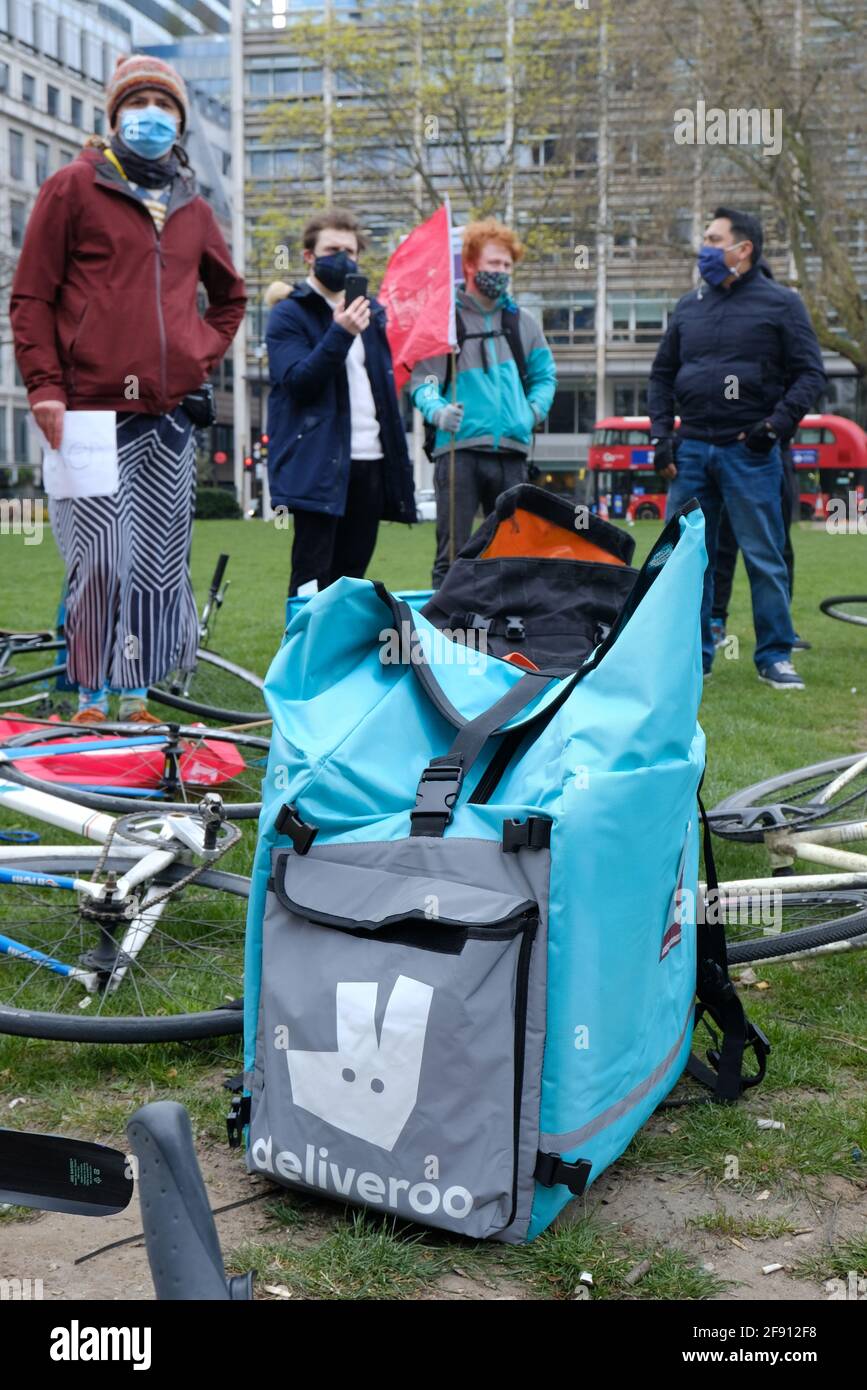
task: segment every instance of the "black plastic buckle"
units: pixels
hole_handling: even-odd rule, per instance
[[[523,620],[520,616],[510,615],[505,615],[505,637],[510,640],[524,640],[526,636],[525,628]]]
[[[288,836],[292,841],[295,852],[300,855],[306,854],[318,833],[318,827],[307,824],[300,817],[294,805],[284,804],[275,821],[275,828],[278,834]]]
[[[244,1128],[249,1124],[251,1112],[251,1096],[236,1096],[233,1100],[226,1120],[229,1148],[237,1148],[241,1145]]]
[[[551,840],[551,820],[545,817],[530,816],[526,820],[508,819],[503,822],[502,848],[503,852],[517,852],[523,848],[537,850],[549,848]]]
[[[582,1196],[589,1180],[592,1164],[589,1160],[564,1161],[559,1154],[548,1154],[540,1151],[537,1155],[537,1161],[533,1176],[544,1188],[563,1184],[575,1196]]]
[[[477,613],[467,613],[465,616],[465,621],[459,624],[454,624],[454,626],[463,627],[487,631],[491,625],[491,619],[484,617]]]
[[[454,804],[460,792],[463,779],[463,768],[458,764],[431,764],[423,770],[416,794],[416,805],[410,814],[412,835],[442,835],[452,818]]]

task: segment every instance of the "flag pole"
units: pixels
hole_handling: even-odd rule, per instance
[[[450,278],[450,311],[449,336],[453,345],[450,352],[451,404],[457,404],[457,338],[455,324],[456,315],[455,306],[456,302],[454,268],[454,261],[452,252],[451,215],[450,197],[446,195],[444,200],[447,211]],[[449,565],[455,561],[455,502],[456,480],[456,432],[451,431],[449,437]]]
[[[450,431],[449,446],[449,564],[453,563],[455,559],[455,490],[456,454],[455,433]],[[453,348],[450,353],[451,397],[452,405],[457,403],[457,366],[456,353]]]

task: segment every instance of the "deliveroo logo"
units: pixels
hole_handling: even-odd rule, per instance
[[[433,988],[407,976],[399,976],[388,1001],[379,1038],[376,1031],[375,1018],[378,990],[377,982],[338,983],[336,989],[337,1050],[324,1052],[289,1050],[286,1054],[294,1103],[335,1127],[390,1152],[400,1136],[416,1104],[426,1032]]]

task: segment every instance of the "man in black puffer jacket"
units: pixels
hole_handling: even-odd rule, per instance
[[[702,650],[705,675],[710,673],[714,652],[711,617],[717,533],[723,503],[745,560],[751,588],[756,639],[754,656],[760,679],[777,689],[804,688],[789,659],[795,636],[791,623],[780,497],[783,466],[779,443],[813,407],[826,382],[820,348],[803,302],[790,290],[765,277],[759,269],[763,240],[761,224],[751,215],[720,206],[706,230],[698,260],[703,282],[678,302],[651,368],[649,402],[656,469],[670,480],[668,514],[695,495],[705,513],[708,560],[702,609]],[[676,441],[673,432],[676,399],[682,423]]]

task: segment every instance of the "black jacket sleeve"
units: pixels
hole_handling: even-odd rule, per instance
[[[675,309],[655,356],[650,373],[648,393],[648,406],[651,419],[651,437],[664,436],[672,433],[674,426],[674,382],[681,364],[677,308]]]
[[[779,435],[791,435],[804,414],[808,413],[815,407],[818,398],[828,386],[819,344],[805,305],[797,293],[791,292],[791,303],[787,305],[780,324],[787,389],[770,417],[770,423]]]
[[[311,403],[318,397],[336,370],[344,366],[347,354],[353,343],[353,335],[336,323],[331,323],[319,343],[312,348],[298,305],[288,301],[275,306],[268,319],[266,338],[271,379],[274,384],[283,386],[301,404]]]

